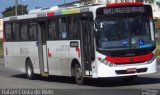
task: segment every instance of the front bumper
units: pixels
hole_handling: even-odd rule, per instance
[[[125,67],[125,65],[114,67],[110,67],[104,64],[100,63],[99,64],[98,68],[97,69],[97,78],[106,77],[120,77],[125,76],[140,75],[149,74],[157,72],[157,59],[155,59],[152,63],[148,64],[137,64],[130,66],[126,65]],[[137,72],[131,73],[127,73],[127,69],[130,68],[136,68],[137,70]]]

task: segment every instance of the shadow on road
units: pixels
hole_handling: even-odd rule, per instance
[[[157,84],[159,84],[160,82],[160,78],[156,78],[144,77],[136,77],[134,81],[129,83],[130,82],[121,82],[123,81],[119,78],[112,78],[98,79],[93,79],[92,81],[88,81],[87,85],[99,87],[114,87],[123,86],[127,86],[142,85]]]
[[[111,87],[126,86],[142,85],[156,84],[160,83],[160,78],[156,78],[144,77],[137,77],[133,82],[129,83],[122,82],[120,78],[113,78],[97,79],[86,79],[85,84],[85,85],[89,86],[102,87]],[[48,78],[41,77],[40,75],[36,75],[35,79],[33,80],[36,80],[50,82],[64,83],[71,84],[75,84],[74,78],[68,77],[53,76],[49,76]],[[12,77],[24,79],[28,79],[27,78],[25,74],[21,74],[17,75],[11,76]]]

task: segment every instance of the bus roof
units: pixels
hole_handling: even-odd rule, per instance
[[[93,9],[93,7],[97,8],[106,6],[107,7],[125,6],[138,5],[144,5],[144,3],[142,2],[120,2],[122,3],[117,3],[101,4],[95,4],[87,6],[83,6],[79,7],[76,6],[71,8],[72,7],[67,7],[59,8],[56,6],[49,8],[48,8],[45,10],[44,11],[45,8],[30,10],[32,11],[28,13],[30,14],[21,15],[19,16],[14,16],[3,18],[4,21],[10,21],[15,20],[28,19],[32,18],[45,17],[55,16],[62,15],[73,14],[86,12],[93,11],[92,7]]]
[[[27,19],[32,18],[45,17],[62,15],[73,14],[87,12],[89,12],[90,8],[91,7],[84,7],[86,6],[82,7],[69,8],[63,9],[65,8],[53,11],[48,11],[44,10],[40,12],[37,11],[41,9],[35,10],[34,9],[31,13],[23,15],[15,16],[14,16],[3,18],[4,21],[9,21],[16,20]]]

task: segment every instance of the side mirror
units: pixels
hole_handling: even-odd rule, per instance
[[[94,28],[93,26],[95,36],[98,37],[99,35],[98,26],[96,22],[94,20],[93,24]]]

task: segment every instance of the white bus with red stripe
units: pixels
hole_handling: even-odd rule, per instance
[[[116,77],[120,77],[124,80],[130,81],[138,75],[149,74],[157,72],[157,60],[155,56],[155,51],[156,47],[154,29],[154,24],[153,20],[152,9],[150,5],[144,4],[141,2],[125,2],[121,3],[115,3],[103,5],[95,5],[79,7],[62,9],[57,9],[53,11],[38,12],[26,15],[19,16],[15,16],[4,18],[4,38],[5,36],[4,46],[5,64],[7,68],[9,68],[24,72],[26,72],[28,78],[33,79],[35,74],[40,74],[43,76],[53,75],[62,76],[74,76],[77,83],[79,84],[83,84],[85,78],[97,78]]]

